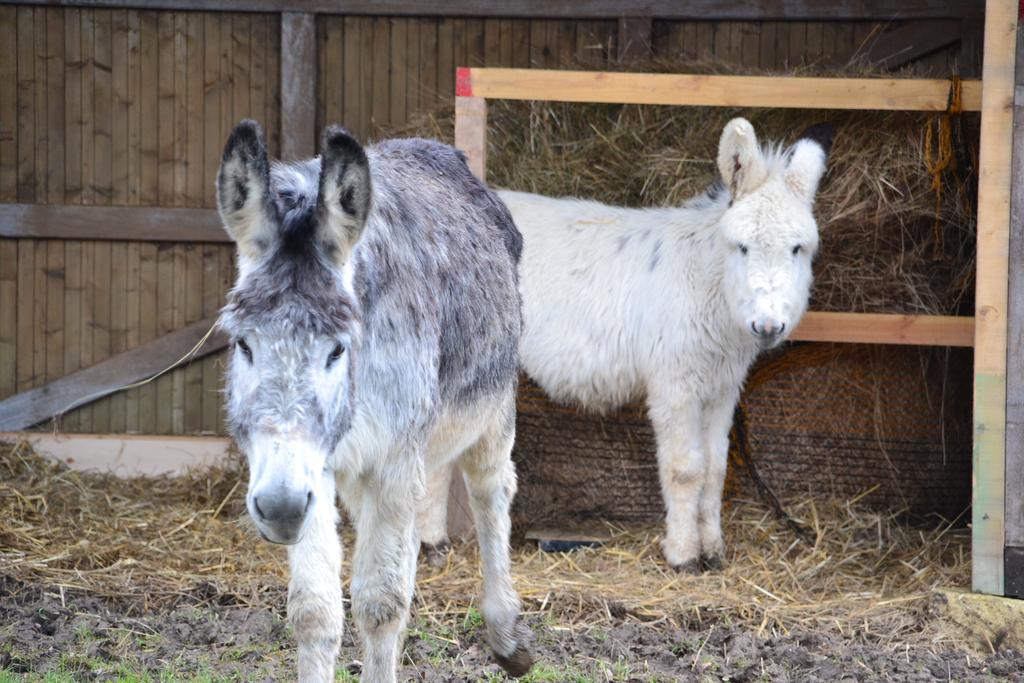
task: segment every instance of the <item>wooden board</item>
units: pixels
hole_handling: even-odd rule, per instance
[[[654,74],[518,69],[492,69],[466,68],[457,75],[456,94],[463,97],[527,100],[709,106],[730,106],[862,110],[945,111],[950,91],[950,81],[934,79],[845,79],[766,76],[733,76]],[[964,81],[962,92],[963,109],[967,111],[979,111],[981,106],[981,81]]]
[[[792,341],[804,341],[966,347],[974,346],[974,319],[970,317],[826,312],[808,312],[791,336]]]
[[[194,208],[179,208],[49,205],[27,204],[0,204],[0,237],[56,239],[123,240],[186,242],[209,242],[226,243],[231,242],[215,210]]]
[[[0,441],[28,442],[37,454],[55,459],[74,470],[103,472],[122,477],[149,476],[173,476],[185,474],[189,469],[224,466],[229,463],[232,440],[224,437],[150,436],[137,436],[118,434],[59,434],[32,432],[0,432]]]
[[[83,405],[119,390],[126,385],[155,375],[181,359],[204,337],[214,324],[215,319],[205,319],[145,344],[36,388],[25,391],[0,401],[0,430],[22,430],[52,417],[74,405]],[[214,333],[192,358],[198,358],[226,347],[227,340],[221,333]]]
[[[486,180],[486,100],[478,97],[456,97],[455,112],[455,146],[466,154],[470,170],[479,178]],[[461,77],[466,70],[460,68],[457,78]]]
[[[82,6],[253,12],[307,12],[343,14],[434,16],[468,16],[594,18],[616,18],[626,14],[679,19],[757,20],[768,19],[816,19],[832,21],[844,19],[868,19],[959,18],[980,16],[983,10],[983,0],[775,0],[771,2],[751,2],[747,0],[647,0],[638,8],[618,0],[511,0],[500,3],[490,3],[479,0],[450,0],[444,4],[424,0],[18,0],[27,5]]]
[[[985,86],[983,94],[979,168],[974,397],[974,442],[972,532],[972,585],[976,592],[1003,594],[1004,504],[1007,337],[1007,293],[1014,73],[1018,4],[1007,0],[991,0],[987,3],[983,76]]]

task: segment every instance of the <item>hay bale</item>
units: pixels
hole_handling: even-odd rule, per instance
[[[752,371],[743,399],[751,457],[767,487],[783,498],[824,495],[841,500],[858,499],[869,508],[909,513],[916,518],[936,513],[950,520],[959,517],[969,505],[971,456],[970,416],[961,397],[970,395],[969,352],[892,347],[883,348],[843,345],[802,344],[763,360]],[[552,403],[538,387],[524,378],[518,401],[517,438],[514,453],[520,484],[512,513],[517,527],[585,528],[598,520],[632,526],[661,522],[663,511],[656,458],[656,443],[642,404],[632,404],[602,417]],[[758,492],[736,455],[735,432],[725,499],[757,498]]]

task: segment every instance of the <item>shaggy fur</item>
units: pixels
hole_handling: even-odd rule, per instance
[[[424,492],[426,473],[458,464],[464,472],[480,537],[484,584],[481,608],[497,660],[524,674],[529,662],[525,628],[518,624],[519,601],[511,583],[508,558],[509,506],[516,485],[511,452],[521,313],[515,273],[522,240],[502,202],[470,174],[462,155],[449,147],[423,140],[388,141],[364,149],[341,128],[326,131],[320,158],[293,165],[269,165],[258,125],[243,121],[229,139],[218,179],[218,201],[225,226],[239,246],[239,276],[220,321],[235,342],[228,375],[228,408],[231,431],[250,462],[249,513],[267,540],[289,544],[290,580],[288,613],[298,644],[299,680],[332,681],[344,621],[335,494],[337,490],[356,527],[351,608],[365,649],[363,681],[393,681],[413,589],[418,542],[414,512]]]
[[[806,308],[811,282],[811,262],[818,245],[817,227],[812,211],[813,197],[824,170],[830,131],[816,127],[789,149],[759,147],[751,124],[736,118],[723,129],[717,161],[722,181],[679,208],[629,209],[573,199],[553,199],[525,193],[500,192],[525,238],[519,273],[525,323],[520,347],[522,368],[555,399],[602,411],[645,395],[657,438],[659,470],[668,518],[663,550],[669,565],[682,570],[720,566],[724,549],[720,525],[720,508],[732,416],[743,380],[759,350],[777,345],[795,328]],[[444,487],[439,475],[431,490],[423,537],[435,544],[443,540]]]

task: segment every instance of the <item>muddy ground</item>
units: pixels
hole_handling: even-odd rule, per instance
[[[293,679],[293,643],[281,609],[230,604],[231,598],[212,590],[182,597],[181,604],[165,611],[135,614],[130,606],[82,595],[52,593],[44,588],[0,580],[0,680],[89,681],[277,681]],[[835,635],[793,631],[786,635],[758,637],[749,629],[722,622],[680,627],[668,623],[646,624],[627,618],[609,620],[599,625],[560,625],[550,613],[528,614],[538,663],[525,681],[943,681],[1024,680],[1024,654],[1006,650],[981,658],[946,646],[889,648],[870,642],[870,636],[844,639]],[[420,681],[497,681],[505,679],[489,657],[478,612],[471,610],[434,619],[414,614],[400,674],[402,679]],[[338,681],[358,679],[358,651],[349,628],[339,662]]]

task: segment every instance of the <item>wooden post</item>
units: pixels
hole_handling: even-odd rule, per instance
[[[466,154],[470,169],[476,176],[486,181],[486,123],[487,115],[485,98],[476,97],[465,97],[457,96],[455,108],[455,146]]]
[[[283,12],[281,16],[281,158],[287,160],[305,159],[316,154],[316,118],[315,113],[316,99],[317,51],[315,27],[315,16],[311,13]]]
[[[1004,591],[1004,519],[1006,428],[1007,313],[1011,159],[1014,73],[1018,3],[1011,0],[987,0],[985,22],[978,215],[975,343],[973,495],[972,516],[972,583],[974,591],[1002,595]]]
[[[1024,36],[1018,31],[1016,46],[1016,63],[1014,76],[1013,145],[1011,176],[1008,295],[1007,373],[1006,426],[1004,594],[1024,599]]]
[[[472,96],[472,89],[469,76],[469,69],[459,67],[456,71],[455,135],[455,146],[466,154],[470,170],[479,178],[486,181],[487,114],[486,99]],[[448,534],[451,539],[465,539],[472,535],[474,527],[465,483],[460,471],[451,477],[449,492],[448,519]]]

